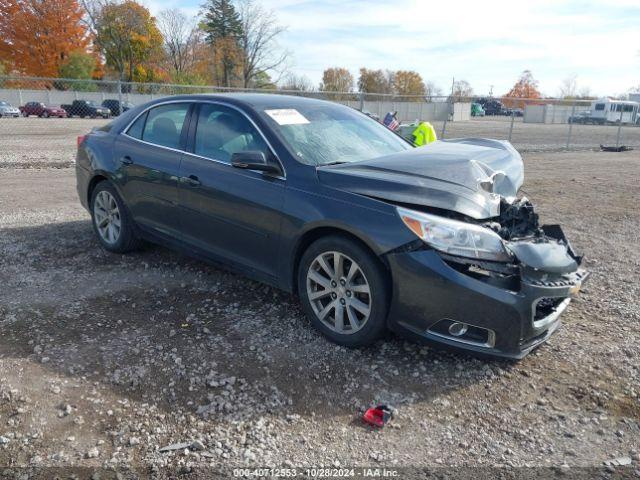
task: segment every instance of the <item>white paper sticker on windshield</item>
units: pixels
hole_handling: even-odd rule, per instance
[[[289,125],[306,124],[310,123],[301,113],[294,109],[278,109],[274,110],[265,110],[266,113],[272,118],[280,125]]]

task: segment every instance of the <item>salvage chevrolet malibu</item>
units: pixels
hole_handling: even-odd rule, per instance
[[[496,356],[520,358],[545,341],[559,327],[559,317],[588,275],[558,225],[541,225],[530,201],[517,195],[523,180],[523,162],[509,142],[483,139],[462,139],[436,142],[418,149],[371,118],[348,107],[323,101],[278,95],[232,94],[183,96],[162,99],[131,109],[104,127],[78,138],[77,187],[82,205],[90,211],[98,241],[109,251],[123,253],[137,248],[143,240],[163,244],[207,260],[221,262],[253,278],[297,294],[311,323],[330,340],[345,346],[369,345],[389,329],[417,339]]]

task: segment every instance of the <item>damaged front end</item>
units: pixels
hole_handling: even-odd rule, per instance
[[[540,225],[532,204],[525,198],[501,201],[499,216],[483,220],[475,220],[453,212],[437,211],[417,205],[416,210],[398,206],[398,212],[403,221],[424,242],[414,245],[414,251],[401,254],[392,253],[386,256],[395,269],[422,273],[418,282],[427,283],[427,291],[416,292],[404,282],[394,282],[397,303],[408,303],[410,307],[395,308],[399,325],[421,337],[449,345],[507,357],[520,358],[547,339],[559,325],[559,317],[589,275],[579,267],[583,259],[573,249],[558,225]],[[431,292],[435,295],[428,301],[416,300],[416,295],[429,299]],[[418,309],[422,318],[416,321]]]
[[[385,258],[393,275],[393,299],[389,316],[390,326],[400,332],[410,332],[417,337],[456,347],[513,358],[521,358],[548,338],[559,325],[559,317],[589,275],[580,268],[582,258],[575,253],[559,226],[541,224],[533,206],[527,199],[516,196],[524,180],[524,169],[521,157],[508,141],[470,138],[436,142],[413,150],[371,160],[318,168],[318,178],[322,184],[379,200],[394,206],[403,224],[420,239],[386,253]]]

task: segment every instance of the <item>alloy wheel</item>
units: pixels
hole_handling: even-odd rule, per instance
[[[121,229],[121,215],[116,201],[112,194],[105,190],[101,190],[96,196],[94,203],[94,221],[99,234],[104,241],[109,244],[114,244],[119,240]]]
[[[318,319],[330,329],[340,334],[352,334],[364,327],[371,314],[372,299],[370,285],[361,267],[351,258],[337,251],[330,251],[318,255],[311,264],[307,273],[306,285],[308,299]]]

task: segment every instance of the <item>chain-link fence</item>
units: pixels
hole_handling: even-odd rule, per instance
[[[603,145],[617,147],[640,147],[640,115],[638,103],[608,100],[525,99],[486,97],[419,96],[321,91],[308,92],[280,90],[228,88],[223,87],[141,83],[6,76],[0,76],[0,117],[5,118],[18,117],[107,119],[133,107],[161,97],[180,94],[246,92],[288,94],[322,99],[341,103],[362,111],[381,121],[388,112],[395,112],[403,133],[409,137],[417,122],[428,121],[433,125],[439,138],[486,137],[509,140],[521,151],[555,151],[565,149],[592,149]],[[33,123],[33,128],[46,130],[47,124]],[[6,125],[1,131],[8,132]]]

